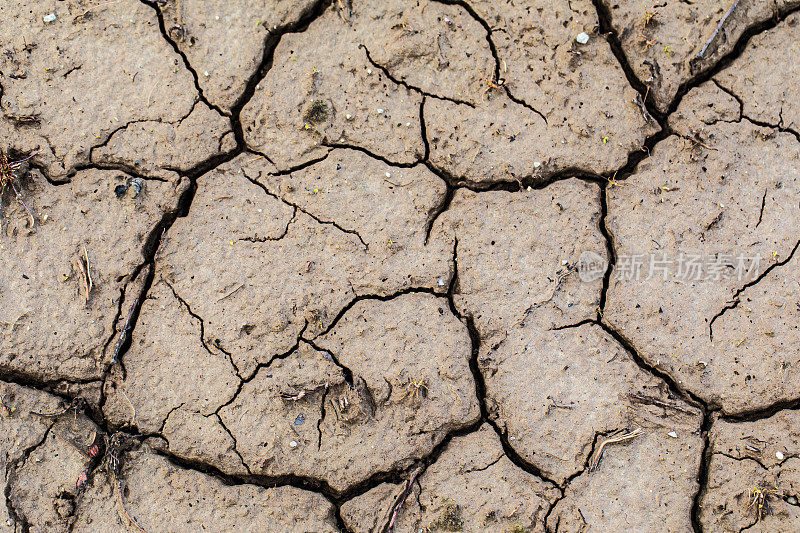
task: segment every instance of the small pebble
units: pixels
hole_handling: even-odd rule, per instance
[[[676,432],[674,431],[670,431],[668,434],[669,436],[674,438],[678,438],[678,436]]]
[[[576,37],[576,41],[580,44],[586,44],[589,40],[589,36],[586,32],[582,32]]]
[[[382,114],[384,113],[384,109],[380,108],[378,108],[377,111],[378,114]]]
[[[440,278],[439,280],[438,278],[437,284],[439,287],[443,287],[445,284],[445,280]]]
[[[775,453],[775,455],[777,459],[782,461],[785,457],[783,453],[779,451]]]
[[[797,498],[793,496],[789,496],[786,501],[790,504],[793,505],[797,505],[798,503],[798,502]]]
[[[299,444],[295,441],[291,441],[289,444],[290,447],[292,448],[296,448],[298,445]]]
[[[305,419],[304,415],[301,412],[296,418],[294,422],[294,425],[301,425],[304,423]]]
[[[209,72],[208,71],[204,71],[204,76],[207,77],[209,76]]]
[[[54,22],[57,18],[55,14],[53,13],[51,13],[43,17],[43,21],[46,23],[50,23]]]
[[[367,74],[370,75],[371,75],[372,71],[371,69],[367,69]]]
[[[349,120],[353,117],[352,116],[351,114],[346,114],[346,119]]]
[[[390,178],[391,177],[391,173],[387,171],[385,174],[386,178]]]
[[[538,162],[539,161],[533,163],[534,168],[538,168],[541,164],[542,163]]]
[[[409,123],[408,121],[406,124],[407,127],[410,127],[411,125],[410,121]]]

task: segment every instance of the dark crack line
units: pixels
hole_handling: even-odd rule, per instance
[[[598,30],[606,39],[630,86],[638,93],[642,103],[649,114],[656,119],[663,131],[666,127],[666,118],[670,113],[660,113],[654,103],[654,98],[650,95],[648,86],[638,78],[632,67],[614,27],[611,12],[603,0],[592,0],[598,19],[599,26]]]
[[[786,400],[778,401],[766,407],[754,410],[734,413],[720,413],[720,420],[732,423],[755,422],[770,418],[779,412],[786,410],[796,411],[800,409],[800,397]]]
[[[424,162],[429,161],[430,155],[430,145],[427,134],[427,124],[425,119],[424,108],[427,101],[427,97],[425,95],[420,102],[419,113],[420,126],[421,132],[421,136],[423,143],[424,148],[424,152],[422,161]]]
[[[269,172],[268,176],[283,176],[292,174],[313,166],[327,159],[333,149],[329,149],[323,156],[317,158],[313,158],[305,162],[289,168],[279,170],[275,172]],[[249,150],[247,150],[262,156],[272,163],[272,160],[265,154]]]
[[[744,52],[751,39],[757,35],[774,29],[787,17],[796,12],[800,12],[800,5],[777,12],[774,17],[758,22],[745,29],[729,52],[721,57],[714,63],[680,85],[676,94],[669,106],[665,116],[671,115],[677,109],[685,95],[692,89],[711,79],[717,74],[732,65]],[[592,0],[597,3],[601,0]]]
[[[759,226],[762,221],[765,207],[765,202],[767,194],[768,191],[765,189],[762,199],[759,215],[759,217],[757,223],[754,228],[756,228]]]
[[[495,64],[493,75],[495,81],[501,80],[501,62],[498,51],[493,39],[493,28],[481,17],[477,13],[465,0],[433,0],[444,5],[458,6],[465,10],[470,16],[483,27],[486,33],[486,39]],[[544,122],[547,126],[548,120],[544,114],[521,98],[515,96],[507,85],[503,85],[503,90],[507,97],[513,102],[524,107],[538,115]]]
[[[610,286],[611,278],[617,259],[616,249],[613,236],[608,226],[608,182],[601,187],[600,195],[601,215],[598,224],[600,232],[605,241],[608,258],[608,263],[605,271],[603,277],[602,287],[597,309],[598,319],[601,319],[604,312],[607,299],[607,294]]]
[[[281,233],[275,237],[249,237],[239,238],[239,241],[244,241],[253,243],[276,242],[282,240],[288,234],[290,226],[296,219],[298,209],[295,207],[291,216]]]
[[[298,350],[302,341],[302,336],[308,326],[308,322],[306,319],[304,325],[299,334],[294,344],[286,351],[282,353],[273,355],[266,363],[258,363],[249,376],[244,377],[240,377],[240,382],[231,398],[221,404],[215,409],[214,413],[217,414],[224,408],[232,404],[239,396],[243,389],[244,385],[252,381],[258,374],[261,369],[270,367],[274,361],[288,358]]]
[[[713,414],[709,409],[704,409],[700,431],[700,435],[703,440],[703,447],[700,458],[700,463],[697,478],[698,488],[692,500],[691,515],[691,522],[694,533],[699,533],[703,532],[701,517],[701,512],[702,502],[708,489],[708,485],[710,472],[710,463],[712,455],[710,437],[710,433],[713,423]]]
[[[419,159],[410,163],[407,163],[392,161],[385,157],[377,154],[364,147],[345,143],[333,142],[323,140],[321,146],[334,149],[341,149],[361,152],[374,159],[380,161],[389,166],[400,168],[413,168],[420,164],[422,160]]]
[[[424,287],[409,287],[392,293],[384,295],[357,295],[347,304],[340,310],[328,326],[321,332],[316,335],[312,340],[325,336],[333,329],[349,310],[358,303],[362,301],[374,300],[383,302],[387,302],[408,294],[429,294],[439,298],[444,298],[445,294],[438,292],[432,288]],[[306,338],[302,339],[306,341],[310,340]]]
[[[364,251],[368,251],[369,247],[357,231],[344,228],[337,223],[332,221],[327,221],[322,219],[296,204],[270,191],[267,186],[260,182],[261,173],[259,170],[259,176],[255,178],[250,177],[243,169],[242,172],[246,179],[263,190],[269,196],[299,211],[308,216],[320,224],[333,226],[340,231],[346,234],[352,235],[356,237],[364,248]]]
[[[791,128],[783,127],[780,123],[777,125],[771,124],[767,122],[752,118],[742,113],[740,120],[746,120],[751,123],[755,125],[760,127],[772,129],[778,131],[782,133],[786,133],[790,134],[794,136],[799,143],[800,141],[800,132],[797,131]]]
[[[616,329],[605,321],[605,319],[595,320],[594,323],[601,327],[606,333],[616,340],[619,345],[625,350],[631,359],[641,370],[665,383],[674,396],[682,399],[687,403],[696,407],[705,412],[710,409],[707,403],[700,397],[690,390],[683,387],[668,373],[659,369],[645,361],[635,348],[632,342]]]
[[[241,454],[238,449],[238,442],[235,436],[225,424],[218,412],[214,412],[211,416],[215,416],[223,430],[230,436],[233,442],[233,449],[234,453],[238,456],[242,465],[248,473],[252,475],[249,465],[245,462],[244,458]]]
[[[139,124],[148,122],[152,122],[171,125],[179,125],[193,113],[197,105],[201,101],[198,97],[193,103],[188,113],[182,117],[175,121],[164,121],[158,118],[153,119],[149,118],[145,119],[138,119],[132,120],[116,128],[100,143],[92,146],[89,150],[89,163],[93,162],[94,151],[107,146],[115,135],[120,132],[135,124]]]
[[[521,457],[509,442],[507,432],[501,429],[497,423],[490,415],[486,400],[487,392],[485,379],[480,367],[479,359],[482,342],[480,334],[474,322],[473,317],[460,312],[456,306],[454,297],[459,289],[458,270],[458,239],[454,241],[453,256],[453,274],[448,288],[447,297],[451,313],[459,319],[467,328],[471,344],[471,352],[469,362],[469,366],[475,385],[475,392],[480,411],[480,418],[476,427],[485,422],[491,426],[500,440],[502,449],[509,460],[522,470],[557,487],[558,483],[546,476],[538,467]]]
[[[71,172],[73,176],[79,172],[88,170],[107,171],[115,171],[126,175],[130,178],[138,178],[147,181],[152,181],[166,183],[171,182],[168,179],[156,176],[149,176],[139,173],[135,167],[122,163],[100,163],[88,162],[90,163],[75,165]]]
[[[583,466],[566,478],[563,483],[557,486],[562,494],[553,502],[544,517],[543,521],[546,531],[557,531],[560,523],[560,515],[555,528],[551,529],[548,524],[551,515],[559,503],[567,497],[567,491],[573,481],[589,470],[589,465],[595,453],[596,447],[598,442],[601,437],[611,434],[614,430],[610,430],[606,432],[595,432],[589,452],[585,458]]]
[[[206,97],[199,81],[199,76],[197,72],[190,63],[186,55],[167,31],[163,15],[159,5],[155,0],[139,0],[144,4],[153,9],[156,15],[160,31],[164,40],[170,45],[173,50],[181,59],[186,70],[191,74],[196,91],[200,100],[210,108],[227,117],[228,114],[218,106],[209,101]]]
[[[589,183],[604,185],[608,182],[608,178],[590,171],[575,167],[571,167],[545,174],[532,173],[525,177],[512,180],[500,180],[486,183],[472,182],[452,176],[443,169],[437,167],[430,160],[426,160],[421,163],[446,184],[447,190],[441,202],[435,207],[426,224],[426,233],[425,244],[427,244],[436,221],[449,209],[456,191],[460,189],[465,189],[477,193],[502,191],[509,192],[520,192],[530,190],[542,190],[556,183],[571,179],[577,179]]]
[[[320,416],[317,422],[318,442],[318,451],[321,450],[322,436],[323,431],[321,427],[326,417],[326,400],[330,391],[330,387],[326,387],[321,396],[320,405]]]
[[[341,370],[348,385],[355,390],[355,375],[352,370],[341,362],[339,357],[332,351],[318,345],[312,340],[303,338],[302,340],[316,351],[327,354],[331,358],[331,362]],[[321,433],[320,435],[320,443],[321,441]]]
[[[185,402],[181,402],[178,406],[172,407],[167,413],[162,422],[157,434],[166,440],[169,446],[169,440],[164,436],[164,430],[169,419],[173,413],[182,408],[185,404]],[[136,429],[138,433],[138,428],[136,428]]]
[[[242,93],[231,108],[231,112],[235,138],[237,146],[242,149],[247,146],[240,117],[243,109],[250,101],[255,93],[257,85],[267,76],[273,65],[275,52],[284,35],[295,33],[300,33],[306,30],[311,23],[321,17],[327,7],[331,4],[331,0],[318,0],[312,4],[301,14],[297,20],[274,31],[270,31],[265,39],[262,57],[258,67],[249,78]]]
[[[744,103],[742,99],[731,90],[722,85],[719,81],[714,78],[711,78],[710,81],[715,85],[722,91],[732,97],[737,103],[739,107],[739,121],[744,114]]]
[[[723,316],[729,310],[738,307],[741,301],[739,297],[744,291],[760,282],[770,274],[775,269],[783,266],[792,260],[795,253],[800,245],[800,240],[794,246],[788,256],[783,260],[772,264],[768,267],[755,279],[738,288],[731,298],[731,302],[722,308],[709,322],[709,337],[713,343],[713,326],[716,320]]]
[[[29,457],[33,452],[44,444],[49,436],[52,429],[55,424],[55,419],[47,427],[41,440],[24,450],[21,456],[15,461],[8,465],[6,471],[6,485],[4,491],[6,505],[9,515],[14,522],[15,528],[18,523],[23,533],[28,533],[30,530],[30,525],[24,515],[17,511],[11,497],[11,490],[16,478],[18,469],[26,463]]]
[[[388,68],[374,61],[368,48],[363,44],[359,44],[359,48],[364,50],[368,61],[374,67],[378,69],[391,81],[397,85],[402,86],[425,97],[428,97],[440,100],[447,101],[460,105],[464,105],[473,108],[477,107],[475,105],[469,102],[454,98],[434,94],[412,85],[401,79],[398,79],[389,72]]]
[[[765,465],[755,458],[750,456],[737,457],[724,452],[714,451],[711,456],[717,455],[725,457],[738,462],[748,461],[752,461],[759,465],[764,471],[769,471],[769,468],[765,466]]]
[[[170,289],[174,296],[183,307],[185,308],[189,315],[197,321],[200,327],[200,341],[205,350],[213,357],[219,357],[207,346],[205,339],[205,327],[203,318],[199,315],[193,312],[189,304],[179,295],[174,287],[167,280],[162,278],[164,282]],[[220,349],[227,357],[238,378],[242,380],[240,370],[233,360],[232,355],[224,350]]]
[[[44,380],[39,376],[22,372],[16,369],[10,368],[4,364],[0,364],[0,380],[5,382],[40,391],[60,398],[68,403],[74,398],[58,390],[68,386],[77,386],[97,384],[102,383],[102,377],[81,379],[70,379],[64,378],[60,379]]]

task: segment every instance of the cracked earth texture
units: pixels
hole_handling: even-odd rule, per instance
[[[549,531],[793,531],[800,528],[800,84],[800,2],[789,0],[608,1],[370,0],[68,0],[53,2],[10,0],[0,4],[0,147],[13,166],[3,168],[0,233],[0,459],[5,505],[0,506],[0,532],[79,531]],[[629,275],[631,256],[714,257],[722,267],[712,276]],[[760,257],[744,278],[731,275],[737,254]]]

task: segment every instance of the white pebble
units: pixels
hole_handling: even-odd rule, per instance
[[[537,161],[533,163],[534,168],[538,168],[541,164],[541,163]]]
[[[674,438],[678,438],[678,436],[676,432],[674,431],[670,431],[668,434],[669,436]]]
[[[785,457],[783,453],[779,451],[775,453],[775,455],[777,459],[782,461]]]
[[[407,127],[410,127],[411,125],[410,121],[409,123],[408,121],[406,124]]]
[[[385,174],[386,178],[390,178],[391,177],[391,173],[387,171]]]
[[[372,71],[371,69],[367,69],[367,74],[370,75],[371,75]]]
[[[293,448],[297,447],[298,445],[299,444],[295,441],[291,441],[289,444],[290,447]]]
[[[580,44],[586,44],[589,40],[589,36],[586,32],[582,32],[576,37],[576,41]]]
[[[51,14],[46,15],[43,17],[43,21],[46,23],[50,23],[55,21],[57,18],[55,14],[53,13],[49,13]]]
[[[439,287],[443,287],[445,284],[445,280],[440,278],[441,279],[438,279],[437,283]]]
[[[382,108],[378,108],[377,111],[378,114],[382,114],[384,113],[384,109]]]
[[[209,76],[209,72],[208,71],[204,71],[204,76],[208,77]]]
[[[348,120],[352,119],[352,115],[350,114],[346,114],[346,119]]]

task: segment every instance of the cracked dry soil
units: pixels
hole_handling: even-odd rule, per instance
[[[626,1],[596,0],[266,0],[7,0],[0,5],[0,146],[3,152],[0,251],[0,459],[5,505],[0,506],[0,532],[77,531],[499,531],[798,531],[800,519],[800,2],[793,0]],[[707,275],[630,268],[634,258],[703,257]],[[752,258],[745,278],[731,275],[741,254]],[[589,273],[586,252],[602,267]]]

